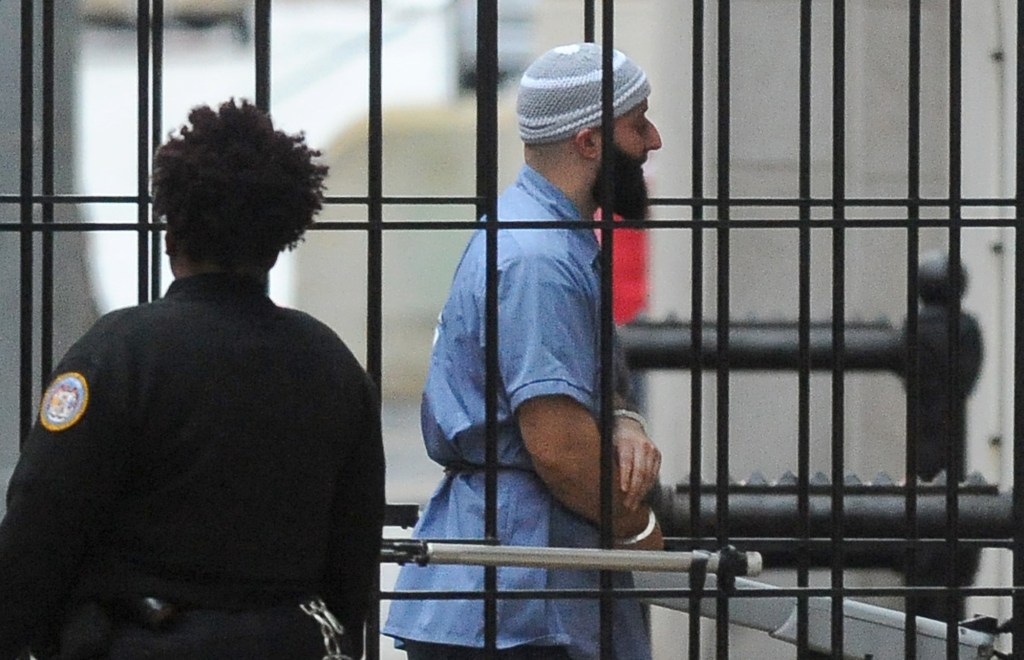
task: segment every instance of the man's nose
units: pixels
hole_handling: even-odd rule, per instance
[[[647,137],[646,151],[652,151],[659,150],[662,146],[662,142],[659,130],[658,131],[657,127],[651,122]]]

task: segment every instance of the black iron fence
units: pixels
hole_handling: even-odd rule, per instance
[[[746,45],[750,5],[730,2],[651,2],[637,14],[614,0],[565,2],[580,25],[575,37],[611,46],[627,21],[677,21],[688,59],[687,106],[665,113],[688,118],[675,128],[689,139],[687,195],[654,197],[652,220],[624,225],[685,234],[689,247],[685,323],[635,324],[622,329],[623,342],[636,367],[690,370],[690,426],[685,433],[663,433],[658,442],[688,445],[690,478],[656,494],[672,548],[759,550],[772,562],[795,570],[797,657],[817,657],[812,598],[896,596],[909,617],[926,613],[945,624],[947,657],[956,657],[960,605],[967,596],[992,596],[1012,602],[1013,632],[1024,634],[1024,558],[1021,490],[965,480],[965,406],[981,365],[980,326],[961,307],[964,272],[952,268],[936,289],[933,274],[914,269],[927,236],[939,235],[952,262],[959,263],[966,231],[995,227],[1011,231],[1003,253],[1019,263],[1024,247],[1016,226],[1024,204],[1024,110],[1011,103],[1001,139],[1011,141],[1011,192],[1003,196],[965,195],[963,80],[973,74],[963,60],[966,18],[975,8],[957,0],[927,6],[920,0],[892,1],[889,16],[903,24],[904,76],[892,88],[905,110],[902,174],[891,195],[856,195],[849,174],[855,160],[848,150],[848,36],[859,29],[848,22],[862,2],[795,0],[768,4],[795,20],[786,33],[797,85],[791,101],[794,194],[747,194],[740,184],[733,136],[744,128],[732,103],[739,51]],[[136,67],[134,127],[136,166],[125,194],[82,194],[76,162],[75,106],[105,103],[102,97],[77,98],[76,65],[82,37],[79,8],[49,0],[0,1],[0,131],[6,166],[0,169],[0,353],[4,367],[0,393],[0,458],[8,471],[33,419],[42,382],[60,353],[97,315],[85,242],[94,233],[133,235],[137,302],[161,296],[161,224],[150,214],[150,156],[175,117],[165,116],[165,35],[174,27],[163,0],[129,2],[127,33]],[[472,192],[390,196],[385,189],[384,65],[386,1],[369,0],[362,15],[367,85],[348,91],[365,102],[366,178],[361,193],[329,196],[327,219],[316,232],[357,234],[365,239],[365,366],[380,384],[384,379],[384,254],[387,233],[467,230],[473,221],[386,220],[389,210],[430,206],[444,219],[459,215],[449,208],[472,206],[477,216],[496,217],[500,83],[500,0],[476,1],[477,50],[474,76],[475,174]],[[794,469],[780,481],[752,479],[739,487],[730,477],[730,377],[742,369],[788,369],[797,375],[797,407],[781,413],[795,418]],[[846,377],[859,369],[886,369],[901,377],[906,394],[903,473],[928,480],[879,478],[868,485],[851,482],[846,467]],[[795,237],[796,315],[782,323],[738,322],[731,317],[732,275],[743,266],[733,260],[735,230],[767,230]],[[902,326],[847,324],[851,232],[897,232],[908,264],[897,298],[906,310]],[[230,22],[251,54],[254,101],[273,111],[274,10],[294,2],[255,0]],[[730,657],[730,601],[737,593],[717,588],[714,638],[699,627],[696,607],[690,612],[687,648],[688,657]],[[818,478],[811,451],[811,372],[830,373],[829,474]],[[1008,65],[1005,82],[1014,91],[1024,82],[1024,69],[1018,57],[1022,20],[1021,3],[1004,2],[1011,41],[991,56]],[[981,547],[999,547],[1012,554],[1012,567],[998,586],[970,587],[977,553]],[[604,366],[611,366],[614,227],[609,220],[598,225],[604,242]],[[912,578],[903,587],[849,588],[845,579],[849,568],[885,564]],[[825,252],[832,266],[828,281],[830,316],[822,322],[812,315],[813,250]],[[521,595],[500,593],[490,566],[481,612],[488,648],[494,649],[498,599]],[[491,420],[497,384],[496,277],[488,285]],[[133,208],[134,222],[82,222],[82,209],[103,205]],[[939,92],[921,83],[934,49],[937,19],[945,70]],[[827,619],[830,655],[843,658],[845,622],[842,608],[832,607]],[[923,179],[936,141],[945,155],[938,194]],[[1011,445],[1016,448],[1024,413],[1019,387],[1013,386]],[[928,132],[922,121],[936,98],[944,108],[940,139]],[[1014,332],[1000,357],[1012,355],[1014,374],[1024,366],[1024,344]],[[490,470],[485,542],[495,537],[494,470]],[[904,658],[916,658],[918,627],[903,627]],[[827,567],[829,587],[811,587],[813,567]],[[382,654],[374,621],[367,637],[370,658]],[[1014,482],[1024,477],[1024,452],[1012,452]],[[443,598],[447,595],[396,593],[384,589],[381,598]],[[1006,303],[1011,305],[1024,280],[1015,268]],[[331,210],[354,209],[358,221],[332,221]],[[820,107],[827,110],[825,147],[816,132]],[[714,437],[706,437],[707,402],[714,401]],[[691,597],[695,589],[637,594]],[[606,658],[614,631],[606,624],[601,640]],[[1024,324],[1024,308],[1014,306],[1014,328]],[[611,603],[610,583],[592,597]],[[658,657],[680,656],[681,649],[655,649]],[[607,410],[601,425],[607,439],[612,418]],[[395,510],[395,520],[410,521],[409,510]],[[605,493],[610,492],[610,462],[604,471]],[[651,289],[680,284],[655,279]],[[952,478],[932,482],[941,469]],[[857,75],[884,75],[868,68]],[[662,85],[680,84],[668,75]]]

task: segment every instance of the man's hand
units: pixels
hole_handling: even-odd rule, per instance
[[[600,436],[596,422],[588,410],[570,397],[553,395],[529,399],[519,407],[517,414],[525,445],[530,454],[537,473],[560,503],[596,524],[600,524],[600,463],[601,447]],[[626,539],[642,532],[649,522],[649,508],[639,503],[655,481],[660,463],[660,454],[643,432],[638,422],[631,420],[617,420],[613,437],[616,453],[613,479],[623,486],[613,492],[612,516],[613,534],[616,538]],[[660,549],[662,544],[660,528],[656,526],[651,535],[641,542],[629,544],[630,549]],[[632,509],[627,509],[623,504],[628,495],[632,501]]]
[[[661,452],[646,435],[640,423],[632,418],[616,416],[613,438],[619,470],[620,488],[623,494],[622,504],[628,511],[636,511],[644,498],[657,481],[661,463]]]

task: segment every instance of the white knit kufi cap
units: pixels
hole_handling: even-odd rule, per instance
[[[573,136],[580,130],[601,125],[602,115],[602,46],[591,43],[581,43],[553,48],[536,60],[525,72],[521,79],[517,103],[517,113],[520,136],[525,144],[536,144],[556,142]],[[650,86],[644,71],[620,51],[613,49],[612,62],[614,86],[613,97],[613,114],[616,118],[631,110],[650,95]]]

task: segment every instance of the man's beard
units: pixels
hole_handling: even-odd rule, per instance
[[[641,220],[647,218],[648,204],[648,192],[643,170],[643,160],[631,157],[613,143],[611,168],[612,184],[612,209],[615,214],[627,220]],[[602,209],[603,171],[594,183],[592,195]]]

